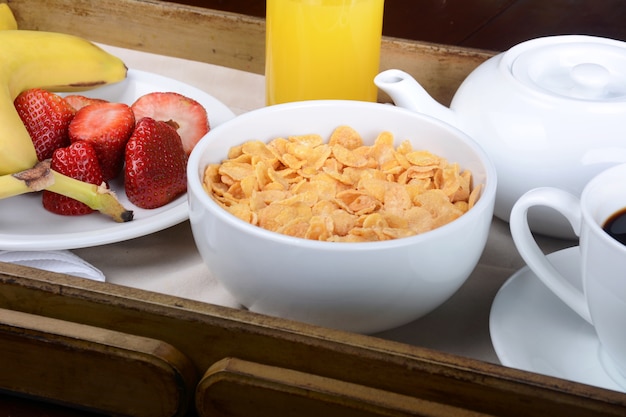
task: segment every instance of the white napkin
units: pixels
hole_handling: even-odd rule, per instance
[[[105,282],[105,276],[101,271],[85,261],[71,252],[66,250],[52,251],[6,251],[0,250],[0,262],[12,263],[44,270],[90,279]]]

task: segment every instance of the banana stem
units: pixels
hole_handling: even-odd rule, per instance
[[[27,180],[17,178],[16,176],[7,174],[0,176],[0,199],[3,199],[22,194],[37,191],[27,185]]]
[[[46,160],[36,164],[33,168],[13,174],[0,176],[0,200],[25,193],[47,190],[75,199],[100,212],[112,218],[117,222],[126,222],[133,220],[133,212],[125,209],[116,197],[113,191],[107,188],[105,184],[99,185],[89,184],[64,175],[50,169],[50,161]]]

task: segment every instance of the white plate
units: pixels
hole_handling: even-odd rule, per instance
[[[186,194],[160,208],[149,210],[141,209],[130,203],[126,197],[121,179],[110,183],[123,206],[134,211],[134,221],[123,223],[118,223],[98,213],[71,217],[52,214],[42,207],[40,192],[0,200],[0,250],[60,250],[94,246],[122,241],[150,234],[182,222],[188,218],[188,206]],[[143,94],[156,91],[174,91],[195,99],[207,109],[210,125],[214,127],[234,117],[233,112],[221,102],[199,89],[173,79],[150,73],[131,69],[125,81],[80,94],[130,104]]]
[[[490,316],[490,329],[492,342],[497,355],[503,365],[514,368],[622,392],[626,392],[626,381],[616,382],[603,367],[604,359],[593,327],[581,318],[552,293],[528,267],[524,267],[513,275],[498,292],[492,306]],[[578,267],[581,259],[578,246],[548,254],[548,257],[554,266],[574,285],[580,288],[582,279]]]

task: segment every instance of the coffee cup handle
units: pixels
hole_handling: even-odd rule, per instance
[[[528,210],[534,206],[542,206],[552,208],[562,214],[570,223],[576,235],[580,236],[582,222],[580,201],[576,196],[559,189],[548,187],[543,187],[529,191],[520,197],[513,207],[510,216],[510,229],[516,248],[528,266],[545,285],[568,306],[588,322],[592,324],[584,293],[571,284],[550,262],[541,250],[533,236],[528,223]]]

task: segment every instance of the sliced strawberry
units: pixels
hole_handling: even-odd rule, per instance
[[[131,106],[135,114],[136,120],[146,117],[150,117],[156,120],[165,121],[174,127],[181,138],[186,154],[189,155],[196,144],[209,130],[210,126],[206,109],[198,102],[190,98],[175,92],[156,92],[146,94],[137,99]]]
[[[163,206],[185,192],[187,188],[186,173],[187,156],[184,150],[178,133],[167,123],[147,117],[138,121],[134,133],[126,144],[125,159],[125,191],[127,196],[132,203],[141,208],[150,209]]]
[[[14,104],[17,111],[32,139],[39,161],[51,158],[55,149],[69,145],[68,127],[74,116],[74,110],[60,96],[46,90],[38,88],[33,88],[23,92],[16,97]]]
[[[97,153],[105,181],[114,178],[121,172],[124,160],[124,147],[134,128],[135,120],[133,112],[129,106],[122,103],[105,102],[92,104],[82,108],[77,112],[69,127],[70,142],[85,141],[91,143]]]
[[[77,94],[72,94],[64,96],[64,100],[77,111],[86,106],[91,104],[98,103],[106,102],[107,100],[96,98],[87,97],[83,95]]]
[[[89,143],[82,141],[72,143],[68,147],[56,149],[52,157],[51,168],[58,172],[82,181],[98,185],[103,184],[103,177],[102,173],[95,150]],[[50,191],[44,190],[42,200],[44,208],[53,213],[64,215],[81,215],[91,213],[93,210],[83,203],[68,197]]]

